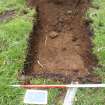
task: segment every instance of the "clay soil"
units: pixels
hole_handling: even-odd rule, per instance
[[[91,72],[92,71],[94,67],[96,67],[98,62],[96,56],[93,54],[92,49],[93,46],[92,41],[92,34],[89,23],[90,21],[87,20],[86,13],[90,5],[90,0],[29,0],[29,4],[32,6],[37,8],[37,14],[38,12],[37,19],[37,24],[34,22],[33,30],[30,35],[29,38],[27,54],[26,59],[24,66],[23,75],[33,75],[34,77],[38,77],[49,78],[53,80],[57,80],[61,81],[65,83],[69,83],[72,81],[79,81],[86,80],[86,78],[90,78]]]

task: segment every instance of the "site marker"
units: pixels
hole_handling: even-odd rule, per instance
[[[48,97],[47,99],[48,95],[48,92],[45,90],[35,90],[30,89],[26,90],[26,92],[24,98],[24,103],[27,104],[33,104],[42,105],[47,104]]]

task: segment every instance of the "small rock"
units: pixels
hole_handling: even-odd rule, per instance
[[[64,20],[63,17],[61,18],[59,18],[58,20],[61,24]]]
[[[64,47],[63,46],[62,51],[66,51],[67,49],[68,48]]]
[[[72,11],[70,10],[68,10],[67,13],[69,15],[71,15]]]
[[[58,37],[58,33],[54,31],[52,31],[49,36],[50,36],[50,38],[54,39],[54,38]]]

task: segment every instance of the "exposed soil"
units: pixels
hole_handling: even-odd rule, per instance
[[[37,17],[37,25],[35,22],[34,24],[32,33],[30,34],[29,41],[28,50],[26,60],[24,66],[23,75],[32,75],[36,77],[40,77],[49,78],[54,80],[58,80],[67,83],[69,83],[74,80],[74,81],[81,80],[79,81],[86,80],[87,77],[91,78],[89,76],[93,70],[93,68],[97,66],[98,61],[95,55],[93,54],[92,49],[93,45],[92,42],[92,32],[90,29],[89,22],[91,22],[87,20],[85,16],[88,9],[90,5],[90,0],[29,0],[29,4],[37,7],[38,16]]]
[[[15,14],[15,11],[13,10],[9,11],[5,11],[4,13],[0,14],[0,21],[8,20],[12,18]]]

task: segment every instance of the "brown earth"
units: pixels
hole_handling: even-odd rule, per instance
[[[95,55],[93,54],[92,49],[93,46],[92,41],[92,32],[90,28],[89,23],[90,21],[87,20],[85,15],[90,5],[90,0],[28,0],[28,3],[34,7],[38,8],[37,9],[38,14],[37,19],[37,25],[35,22],[34,24],[32,33],[30,34],[29,41],[28,50],[26,60],[24,64],[24,69],[22,73],[24,75],[32,75],[36,77],[40,77],[49,78],[54,80],[58,80],[66,83],[70,83],[71,81],[75,81],[92,80],[91,72],[93,71],[93,68],[97,66],[98,61]]]

